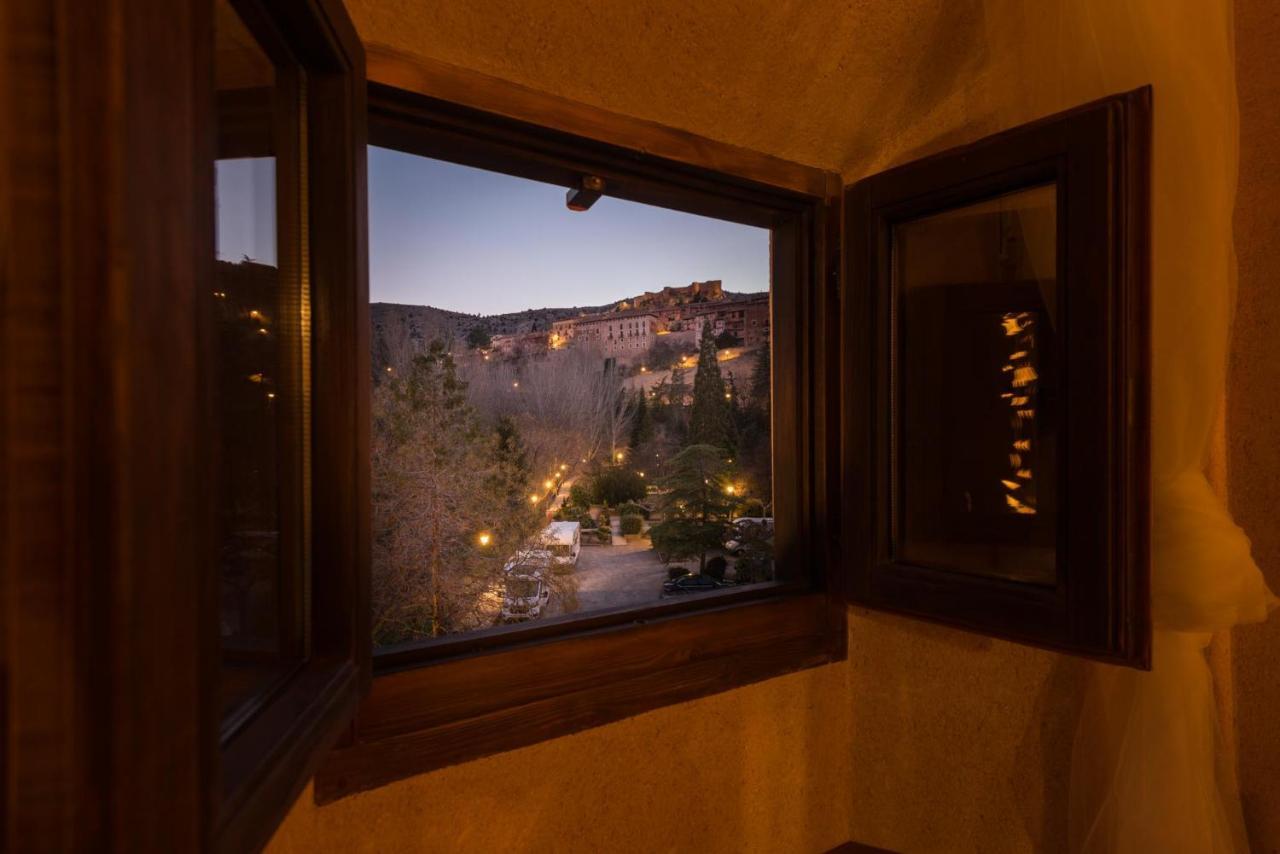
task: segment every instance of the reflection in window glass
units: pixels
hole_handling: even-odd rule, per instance
[[[226,0],[216,3],[217,161],[215,165],[216,257],[212,298],[216,325],[215,388],[220,446],[218,467],[220,600],[219,625],[223,654],[221,711],[229,726],[300,656],[301,629],[295,606],[300,555],[299,454],[304,390],[297,376],[302,322],[297,277],[283,273],[277,216],[280,185],[276,169],[283,154],[277,113],[283,90],[276,67]]]
[[[374,147],[370,152],[370,274],[373,378],[372,481],[373,492],[372,633],[377,647],[662,602],[774,579],[770,427],[769,231],[607,198],[583,213],[567,211],[563,188]]]
[[[1057,314],[1056,187],[1046,185],[896,225],[893,230],[893,273],[900,314],[896,321],[895,410],[897,421],[894,452],[898,489],[894,499],[896,560],[1048,585],[1055,581],[1058,379],[1054,368]]]

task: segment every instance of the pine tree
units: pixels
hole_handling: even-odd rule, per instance
[[[693,444],[713,445],[728,450],[733,450],[732,429],[726,390],[717,359],[715,343],[710,324],[705,324],[701,336],[699,357],[694,380],[693,401],[690,419],[689,441]]]
[[[770,347],[766,342],[757,351],[752,373],[749,391],[751,405],[762,409],[767,412],[769,408],[771,378]]]
[[[529,476],[523,446],[512,424],[506,435],[486,429],[466,400],[466,384],[457,375],[453,359],[440,342],[433,342],[426,353],[415,357],[405,371],[390,378],[375,390],[372,447],[373,485],[373,630],[375,642],[385,644],[478,627],[484,623],[484,595],[501,577],[502,553],[478,548],[478,535],[487,531],[493,544],[508,548],[536,530],[538,522],[530,508],[511,504],[511,495],[523,495]]]
[[[669,462],[666,475],[661,482],[664,492],[662,502],[663,521],[650,528],[652,546],[667,560],[681,560],[698,557],[700,572],[706,568],[707,553],[721,547],[727,532],[732,504],[728,491],[730,470],[725,451],[720,447],[697,443],[684,449]]]
[[[642,388],[637,391],[629,445],[633,449],[638,448],[652,438],[654,430],[652,414],[646,400],[646,391]]]

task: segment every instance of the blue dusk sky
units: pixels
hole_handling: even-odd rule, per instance
[[[565,205],[565,188],[370,146],[369,155],[370,301],[422,305],[484,315],[535,308],[601,305],[669,285],[682,286],[696,280],[721,279],[726,290],[757,293],[768,289],[769,231],[762,229],[605,197],[585,213],[570,212]]]

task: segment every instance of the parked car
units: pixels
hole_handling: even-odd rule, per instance
[[[733,586],[733,582],[720,581],[708,575],[702,574],[691,574],[663,582],[663,595],[679,595],[704,592],[726,587]]]
[[[724,542],[724,549],[733,556],[741,556],[745,543],[750,542],[772,543],[774,528],[774,521],[772,517],[741,517],[730,522],[730,531]]]
[[[581,549],[581,524],[577,521],[552,521],[543,531],[538,542],[549,554],[551,566],[563,572],[576,566]]]

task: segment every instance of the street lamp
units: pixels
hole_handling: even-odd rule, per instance
[[[480,546],[486,547],[490,544],[491,540],[491,536],[488,532],[484,532],[479,535],[478,540]]]
[[[536,504],[539,500],[539,496],[535,494],[530,494],[530,504]]]

